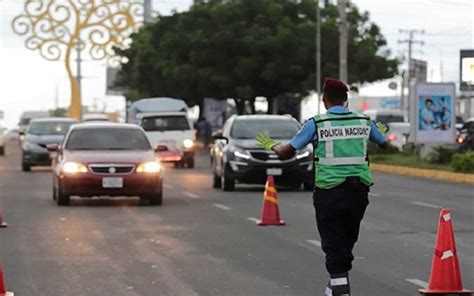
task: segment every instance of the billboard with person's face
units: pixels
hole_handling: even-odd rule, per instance
[[[416,93],[415,91],[413,114],[412,119],[416,120],[412,127],[415,138],[415,142],[419,143],[438,142],[454,142],[455,136],[455,113],[454,115],[455,85],[452,83],[421,83],[416,85]]]

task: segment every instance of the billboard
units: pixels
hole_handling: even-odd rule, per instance
[[[461,50],[460,53],[460,91],[474,91],[474,50]]]
[[[415,143],[453,143],[455,140],[455,115],[454,111],[455,105],[455,83],[418,83],[415,88],[415,94],[412,98],[412,105],[415,108],[411,108],[411,128]]]

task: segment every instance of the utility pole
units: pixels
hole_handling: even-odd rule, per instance
[[[413,45],[416,44],[424,45],[424,42],[419,40],[415,40],[415,34],[424,34],[424,30],[420,30],[412,29],[408,30],[400,29],[399,32],[401,33],[408,34],[408,39],[398,40],[399,45],[400,44],[404,44],[404,43],[408,44],[408,64],[407,75],[408,97],[408,101],[407,105],[408,109],[408,112],[410,112],[411,86],[411,81],[412,79],[410,71],[411,69],[412,57]]]
[[[348,67],[347,58],[348,52],[347,54],[348,40],[348,27],[346,10],[347,8],[347,0],[338,0],[337,2],[340,20],[339,27],[339,79],[347,83],[348,79]]]
[[[316,78],[317,102],[317,114],[319,115],[321,111],[320,109],[321,101],[321,32],[320,13],[319,0],[316,0]]]
[[[151,17],[152,11],[152,0],[144,0],[144,23],[148,23],[152,22],[152,15]]]

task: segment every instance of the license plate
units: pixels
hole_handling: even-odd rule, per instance
[[[102,179],[102,184],[103,188],[122,188],[123,186],[123,178],[117,177],[107,177]]]
[[[275,176],[282,175],[282,169],[280,168],[271,168],[267,169],[267,175],[271,176]]]

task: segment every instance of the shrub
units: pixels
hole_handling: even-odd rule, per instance
[[[456,171],[459,172],[474,173],[474,152],[468,152],[466,153],[457,153],[453,155],[451,163],[451,167]]]
[[[442,164],[446,164],[451,162],[451,159],[453,155],[454,155],[456,151],[454,149],[442,146],[438,146],[440,147],[435,147],[432,152],[428,154],[427,160],[433,163]]]

